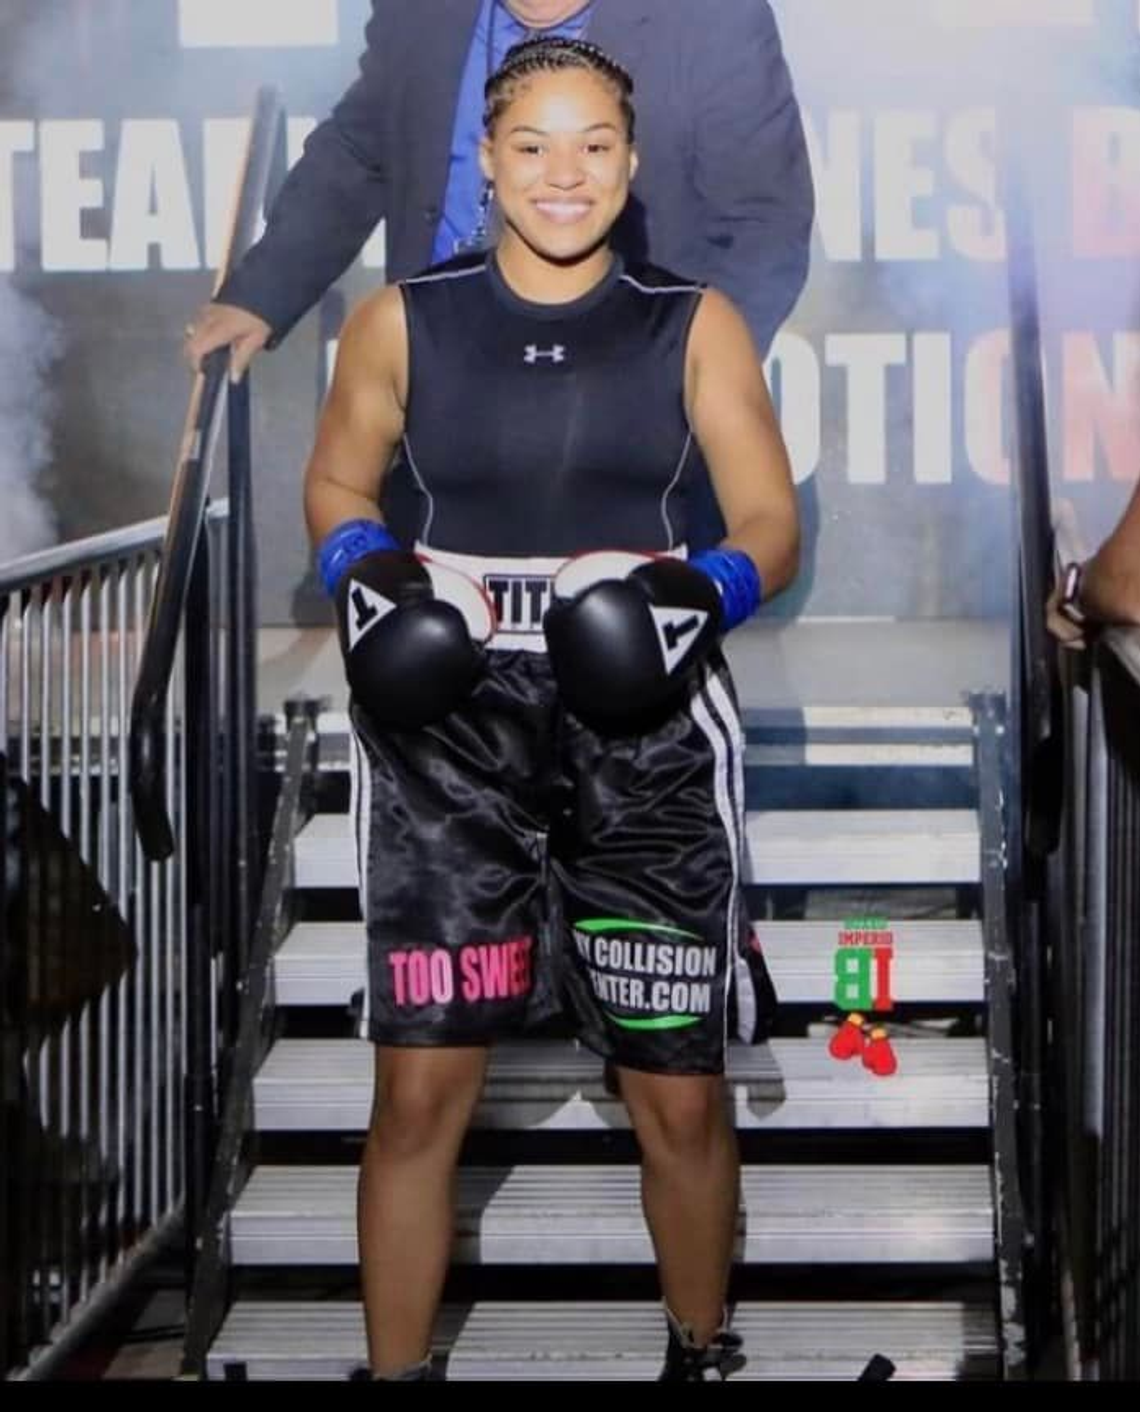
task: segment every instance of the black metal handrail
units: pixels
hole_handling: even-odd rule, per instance
[[[213,1162],[218,1095],[226,1085],[228,1060],[238,1025],[238,1006],[259,885],[260,855],[254,758],[256,723],[256,567],[253,519],[249,381],[228,382],[228,353],[219,349],[194,378],[173,493],[169,522],[132,705],[129,750],[129,782],[141,847],[152,861],[165,857],[177,846],[185,851],[188,942],[186,973],[185,1209],[187,1278],[192,1279]],[[266,88],[258,94],[215,294],[232,266],[254,240],[271,181],[281,170],[283,110],[278,93]],[[177,727],[185,736],[188,793],[185,836],[176,840],[165,807],[163,714],[179,644],[185,656],[185,720]],[[224,543],[201,533],[224,411],[227,419],[227,473],[229,510]]]
[[[1013,1017],[1017,1142],[1024,1207],[1024,1271],[1026,1343],[1030,1364],[1047,1337],[1054,1258],[1051,1213],[1055,1180],[1045,1099],[1048,1047],[1047,944],[1048,880],[1047,861],[1059,842],[1064,789],[1063,720],[1055,647],[1046,629],[1045,612],[1053,554],[1048,445],[1033,213],[1016,140],[1005,164],[1004,187],[1009,246],[1008,263],[1015,446],[1012,477],[1013,609],[1011,627],[1011,694],[1005,762],[1005,886],[1016,981]],[[1015,1252],[1005,1251],[1002,1260],[1013,1260]]]
[[[1059,839],[1061,783],[1058,678],[1055,647],[1047,631],[1043,607],[1048,593],[1053,559],[1053,537],[1036,255],[1031,208],[1017,161],[1011,163],[1006,182],[1009,253],[1008,262],[1015,439],[1013,488],[1015,509],[1016,577],[1013,680],[1019,695],[1017,718],[1021,731],[1022,813],[1025,848],[1039,858],[1053,851]]]
[[[1014,999],[1016,995],[1015,933],[1008,907],[1007,867],[1008,803],[1006,784],[1010,775],[1007,703],[996,693],[977,693],[969,699],[974,721],[981,850],[981,877],[990,1060],[989,1070],[995,1234],[999,1251],[1002,1369],[1007,1379],[1025,1378],[1029,1356],[1025,1293],[1026,1217],[1019,1150],[1016,1018]]]
[[[1140,992],[1140,769],[1140,628],[1090,631],[1087,649],[1061,655],[1066,713],[1066,784],[1063,843],[1053,862],[1055,905],[1051,919],[1051,997],[1054,1033],[1064,1037],[1054,1054],[1052,1119],[1065,1160],[1059,1171],[1058,1223],[1062,1238],[1069,1374],[1076,1379],[1134,1379],[1140,1371],[1140,1222],[1137,1218],[1137,1191],[1140,1187],[1140,1129],[1135,1120],[1136,1093],[1140,1087],[1140,1047],[1136,1035],[1136,997]],[[1071,504],[1059,502],[1055,522],[1057,565],[1086,559],[1089,553]]]
[[[164,802],[164,757],[162,718],[191,581],[221,423],[228,359],[223,349],[210,356],[193,382],[177,468],[159,578],[150,616],[131,713],[130,752],[130,787],[141,843],[148,858],[157,862],[169,856],[175,847],[173,833]],[[267,87],[259,92],[225,251],[215,285],[215,293],[232,265],[253,242],[271,176],[284,112],[278,92]],[[239,525],[237,534],[243,538],[246,530]]]
[[[41,1380],[55,1376],[179,1231],[186,1189],[185,1104],[190,1012],[188,882],[184,853],[155,866],[142,860],[126,789],[130,699],[138,642],[150,601],[167,523],[159,519],[28,555],[0,570],[0,708],[8,727],[0,749],[0,809],[4,822],[0,894],[0,1085],[4,1093],[3,1192],[0,1196],[0,1377]],[[180,838],[196,833],[188,808],[182,673],[177,671],[165,713],[167,806]],[[218,501],[209,508],[201,536],[201,559],[224,536],[229,507]],[[219,638],[192,622],[183,630],[205,659]],[[212,1055],[210,994],[204,991],[208,1041],[203,1051]]]
[[[208,357],[204,371],[194,378],[159,573],[131,709],[129,781],[136,824],[145,854],[153,861],[162,861],[173,853],[175,841],[164,798],[165,749],[163,716],[207,502],[210,476],[224,405],[221,393],[228,374],[226,351],[220,350]]]
[[[208,1350],[224,1312],[228,1266],[227,1250],[228,1216],[237,1193],[241,1157],[253,1096],[253,1081],[264,1045],[263,1018],[269,996],[273,954],[281,938],[294,841],[311,782],[318,703],[304,700],[286,702],[287,752],[269,845],[256,923],[242,975],[241,1010],[232,1052],[218,1141],[205,1203],[198,1228],[198,1247],[189,1299],[183,1362],[185,1371],[204,1375]]]
[[[1140,662],[1135,633],[1107,633],[1094,649],[1094,687],[1104,739],[1105,769],[1103,798],[1090,797],[1089,821],[1103,836],[1103,874],[1085,879],[1090,893],[1095,895],[1101,935],[1092,943],[1102,948],[1105,1003],[1101,1049],[1103,1065],[1102,1108],[1096,1167],[1097,1240],[1096,1245],[1096,1360],[1101,1379],[1135,1381],[1140,1375],[1140,1125],[1136,1118],[1140,1088],[1140,949],[1136,945],[1140,927],[1140,734],[1135,727],[1140,716]]]

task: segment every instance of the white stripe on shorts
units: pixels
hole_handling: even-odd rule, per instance
[[[724,1042],[727,1047],[729,987],[732,981],[739,921],[742,818],[733,798],[732,785],[735,779],[743,777],[743,740],[738,719],[712,667],[705,667],[703,680],[691,699],[692,718],[708,739],[714,755],[714,790],[717,812],[727,837],[731,856],[732,878],[732,897],[727,911],[723,1025]],[[714,688],[719,688],[720,701]]]
[[[730,734],[735,740],[733,783],[738,839],[736,858],[743,875],[735,893],[733,928],[734,966],[737,983],[738,1032],[742,1037],[754,1034],[756,1018],[756,994],[750,970],[739,948],[741,913],[744,903],[742,883],[748,879],[749,853],[746,845],[744,765],[745,746],[739,713],[719,675],[710,672],[707,683],[711,701]]]
[[[367,866],[371,820],[371,768],[363,745],[350,718],[350,813],[355,837],[360,909],[366,936],[368,923]],[[360,1037],[366,1037],[370,1014],[370,978],[366,973],[358,1033]]]

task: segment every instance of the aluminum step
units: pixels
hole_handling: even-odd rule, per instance
[[[974,731],[972,711],[966,706],[834,705],[805,705],[792,707],[745,708],[741,715],[749,738],[768,738],[776,734],[796,731],[817,738],[843,737],[917,739],[972,740]]]
[[[892,992],[896,1002],[928,1002],[981,1003],[985,997],[982,929],[979,921],[890,922],[894,940]],[[275,961],[276,998],[280,1005],[344,1005],[365,982],[364,933],[360,922],[340,923],[303,923],[294,927],[283,941]],[[842,922],[760,922],[755,925],[777,992],[783,1002],[832,1006],[836,950]]]
[[[731,1046],[729,1068],[736,1126],[743,1129],[987,1128],[989,1120],[988,1086],[984,1040],[972,1039],[899,1039],[894,1042],[900,1070],[890,1078],[876,1078],[856,1060],[842,1063],[830,1057],[823,1039],[778,1039],[763,1047]],[[591,1053],[565,1041],[534,1041],[500,1046],[493,1053],[487,1084],[473,1123],[478,1129],[580,1130],[602,1131],[629,1127],[624,1105],[605,1091],[600,1060]],[[368,1121],[372,1097],[373,1053],[370,1043],[342,1040],[281,1040],[270,1051],[254,1083],[254,1126],[260,1131],[363,1131]]]
[[[799,768],[804,766],[838,769],[946,769],[967,770],[973,767],[973,745],[917,742],[835,742],[806,740],[752,745],[746,748],[745,763],[747,769]]]
[[[780,810],[750,812],[746,818],[750,883],[761,885],[852,884],[863,886],[910,884],[956,884],[977,882],[980,874],[980,847],[977,815],[971,810],[900,810],[814,811]]]
[[[748,712],[746,726],[750,741],[746,757],[747,768],[765,769],[785,767],[970,769],[973,765],[973,725],[969,710],[948,708],[909,712],[883,709],[806,708],[803,712]],[[324,711],[317,719],[319,769],[323,771],[345,771],[350,763],[348,716],[344,711]],[[283,752],[286,733],[283,713],[275,719],[279,752]]]
[[[838,734],[905,738],[973,739],[973,715],[968,706],[806,705],[794,707],[744,708],[742,718],[747,735],[753,738],[794,730],[815,735]],[[317,724],[319,737],[333,740],[348,735],[348,715],[346,711],[329,709],[320,712]],[[285,713],[278,709],[273,715],[275,729],[283,735],[287,731]]]
[[[989,1305],[959,1302],[743,1303],[735,1309],[734,1326],[743,1337],[748,1362],[736,1380],[853,1380],[873,1352],[881,1352],[896,1364],[896,1379],[995,1378],[998,1364],[993,1312]],[[437,1322],[434,1350],[448,1356],[448,1380],[654,1380],[660,1370],[664,1345],[661,1308],[651,1303],[527,1303],[487,1302],[468,1307],[444,1307]],[[238,1303],[232,1308],[208,1357],[208,1376],[222,1380],[229,1369],[251,1379],[343,1379],[365,1360],[363,1312],[359,1303]]]
[[[739,1256],[746,1261],[773,1264],[899,1263],[956,1264],[993,1260],[993,1218],[989,1171],[983,1166],[772,1166],[744,1168]],[[464,1263],[541,1265],[651,1263],[653,1256],[638,1199],[639,1173],[635,1166],[522,1166],[510,1168],[467,1168],[460,1171],[454,1258]],[[230,1214],[233,1262],[240,1265],[349,1265],[357,1262],[355,1210],[357,1170],[343,1166],[257,1167]]]
[[[780,810],[749,812],[746,822],[750,882],[760,885],[853,884],[865,886],[975,883],[979,878],[979,835],[976,814],[969,810],[894,810],[808,811]],[[300,830],[295,845],[295,886],[302,888],[356,888],[357,877],[350,823],[347,814],[317,814]]]
[[[965,1369],[992,1372],[996,1364],[993,1319],[988,1311],[957,1306],[832,1304],[748,1304],[737,1309],[733,1324],[742,1337],[749,1362],[740,1376],[745,1380],[808,1378],[814,1380],[856,1378],[874,1351],[890,1357],[903,1377],[953,1378]],[[475,1306],[459,1334],[448,1362],[448,1373],[457,1380],[594,1380],[611,1377],[623,1380],[653,1380],[660,1370],[665,1346],[661,1310],[645,1305],[533,1307],[506,1304]]]
[[[344,1380],[367,1361],[363,1307],[358,1301],[332,1301],[239,1299],[231,1306],[207,1356],[207,1376],[211,1379],[249,1379]],[[436,1356],[448,1355],[473,1310],[465,1306],[443,1305],[438,1314],[432,1340],[432,1353]]]

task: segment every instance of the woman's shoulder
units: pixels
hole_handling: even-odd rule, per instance
[[[351,307],[340,334],[337,358],[338,367],[342,359],[350,359],[355,363],[380,372],[393,358],[400,359],[407,342],[407,319],[401,290],[397,284],[388,284],[378,288],[363,297]]]
[[[401,320],[403,315],[403,304],[399,284],[393,283],[380,286],[362,297],[352,305],[345,323],[345,331],[376,331],[389,325],[395,320]]]

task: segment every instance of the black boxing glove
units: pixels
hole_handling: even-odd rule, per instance
[[[610,551],[585,554],[568,562],[555,578],[552,604],[543,621],[551,668],[566,706],[584,720],[610,726],[663,707],[675,696],[679,696],[724,627],[720,591],[707,574],[680,559]]]
[[[468,698],[484,668],[483,647],[496,631],[495,612],[481,587],[461,572],[401,549],[385,528],[375,521],[353,521],[337,527],[320,548],[320,566],[326,585],[335,596],[338,633],[351,694],[373,721],[384,726],[414,729],[442,719]]]

